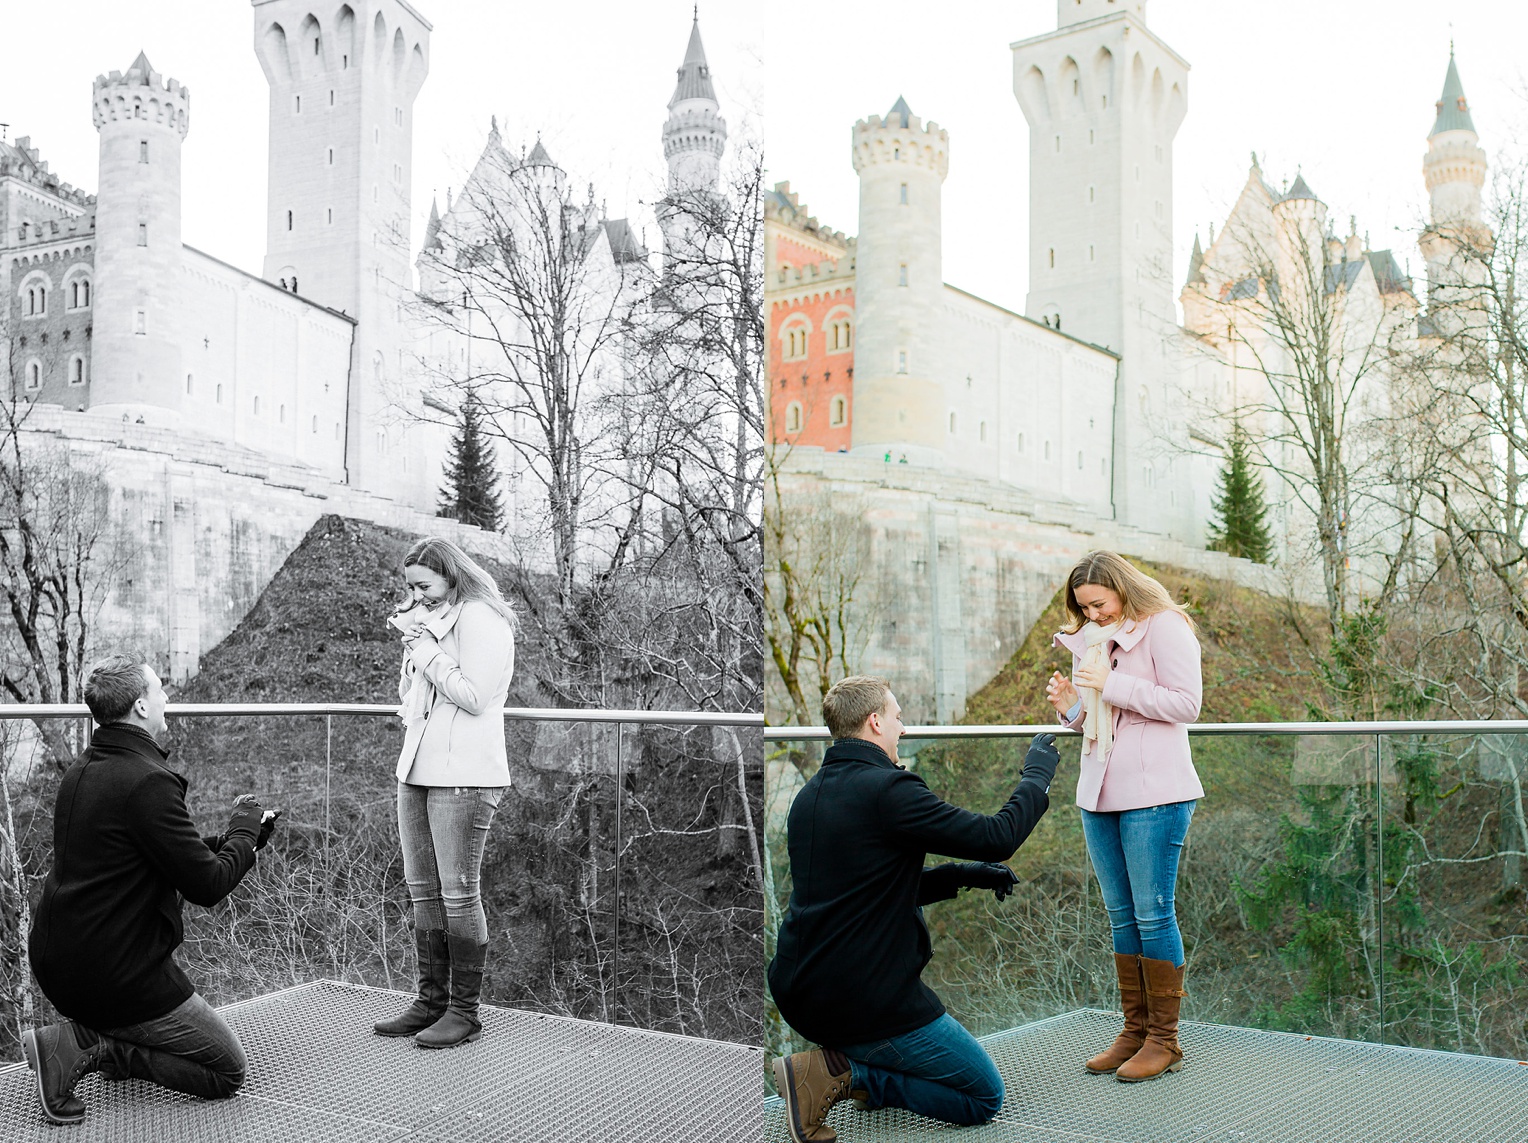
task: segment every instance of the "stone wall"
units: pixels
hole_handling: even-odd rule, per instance
[[[118,643],[139,646],[177,682],[196,674],[202,654],[227,636],[253,605],[268,582],[318,518],[328,513],[363,519],[417,533],[446,536],[466,548],[507,562],[518,558],[505,537],[424,513],[397,502],[331,481],[318,470],[274,462],[254,451],[160,428],[122,423],[116,419],[40,406],[33,410],[24,429],[28,444],[66,447],[79,462],[97,461],[107,476],[119,567],[95,627],[94,647]]]
[[[908,722],[946,724],[962,717],[967,697],[988,683],[1013,655],[1062,583],[1067,571],[1085,551],[1103,548],[1149,561],[1173,565],[1275,594],[1292,592],[1305,601],[1319,598],[1320,585],[1307,577],[1289,582],[1287,572],[1201,549],[1115,522],[1073,502],[1041,498],[983,480],[916,466],[895,464],[801,448],[791,455],[780,483],[784,503],[820,505],[825,495],[855,505],[867,535],[869,568],[853,608],[866,634],[855,669],[891,679]],[[766,681],[766,708],[773,724],[789,721],[779,680],[773,671]]]

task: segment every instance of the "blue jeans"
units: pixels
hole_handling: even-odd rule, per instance
[[[247,1060],[235,1033],[201,995],[195,993],[165,1016],[131,1025],[108,1029],[96,1029],[104,1049],[101,1070],[104,1077],[116,1080],[143,1079],[178,1092],[211,1099],[227,1098],[237,1091],[245,1079]]]
[[[995,1063],[977,1040],[948,1013],[921,1028],[887,1039],[838,1047],[850,1061],[852,1089],[867,1091],[869,1107],[897,1107],[960,1126],[987,1122],[1001,1109],[1005,1088]]]
[[[1085,840],[1111,923],[1114,952],[1125,955],[1140,954],[1178,966],[1184,963],[1184,948],[1175,913],[1175,886],[1181,853],[1196,802],[1192,800],[1118,812],[1081,811]]]
[[[480,894],[480,866],[490,826],[504,787],[428,787],[399,782],[397,799],[398,817],[405,877],[413,906],[417,930],[443,930],[485,944],[489,936]]]

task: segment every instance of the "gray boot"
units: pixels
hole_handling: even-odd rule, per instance
[[[445,1012],[448,1004],[448,984],[451,972],[450,956],[445,930],[415,930],[418,979],[418,995],[411,1005],[398,1016],[374,1023],[374,1031],[379,1035],[393,1037],[411,1035],[434,1024]]]
[[[470,937],[448,934],[451,963],[450,1001],[445,1012],[436,1022],[414,1035],[415,1042],[422,1048],[449,1048],[478,1040],[481,1035],[481,1022],[477,1016],[487,944],[477,942]]]

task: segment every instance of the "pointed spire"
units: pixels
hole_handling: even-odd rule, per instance
[[[491,115],[490,119],[491,127],[490,125],[489,143],[496,143],[500,141],[500,135],[497,123],[496,115]]]
[[[1199,238],[1196,232],[1190,259],[1187,281],[1187,285],[1204,284],[1206,280],[1202,271],[1204,259],[1203,253]]]
[[[909,127],[912,114],[909,107],[904,98],[899,94],[898,99],[887,114],[884,121],[887,126],[891,125],[893,120],[900,119],[899,125],[904,128]]]
[[[543,145],[538,132],[536,143],[525,161],[527,165],[540,165],[552,167],[557,166]]]
[[[1295,181],[1283,195],[1283,200],[1305,199],[1316,200],[1316,196],[1303,178],[1303,174],[1297,170],[1297,175]]]
[[[1428,138],[1445,131],[1460,130],[1475,131],[1456,65],[1451,45],[1451,52],[1442,94],[1436,105],[1436,118]]]
[[[148,60],[145,51],[141,49],[128,71],[138,71],[141,77],[140,82],[145,85],[150,85],[150,75],[153,70],[152,66]]]
[[[671,110],[678,102],[691,99],[706,99],[716,103],[716,97],[698,26],[698,7],[697,3],[684,61],[678,70],[678,80],[674,94],[668,105]]]
[[[441,225],[441,221],[435,198],[432,196],[431,210],[422,245],[422,250],[442,249],[443,247],[438,235]]]

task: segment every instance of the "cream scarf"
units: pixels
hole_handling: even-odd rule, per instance
[[[402,666],[403,677],[409,681],[409,687],[397,713],[407,727],[426,718],[433,706],[436,695],[435,689],[422,670],[416,668],[409,652],[405,649]],[[456,603],[433,615],[420,604],[408,611],[389,617],[387,624],[404,633],[420,628],[428,632],[438,641],[452,628],[461,610],[461,603]]]
[[[1095,757],[1101,762],[1106,762],[1112,747],[1112,706],[1104,701],[1100,689],[1079,685],[1077,689],[1080,695],[1085,713],[1083,732],[1085,744],[1097,742]],[[1107,661],[1106,644],[1119,630],[1122,621],[1117,620],[1105,628],[1089,620],[1081,629],[1085,643],[1085,650],[1080,663],[1081,667],[1102,667]]]

